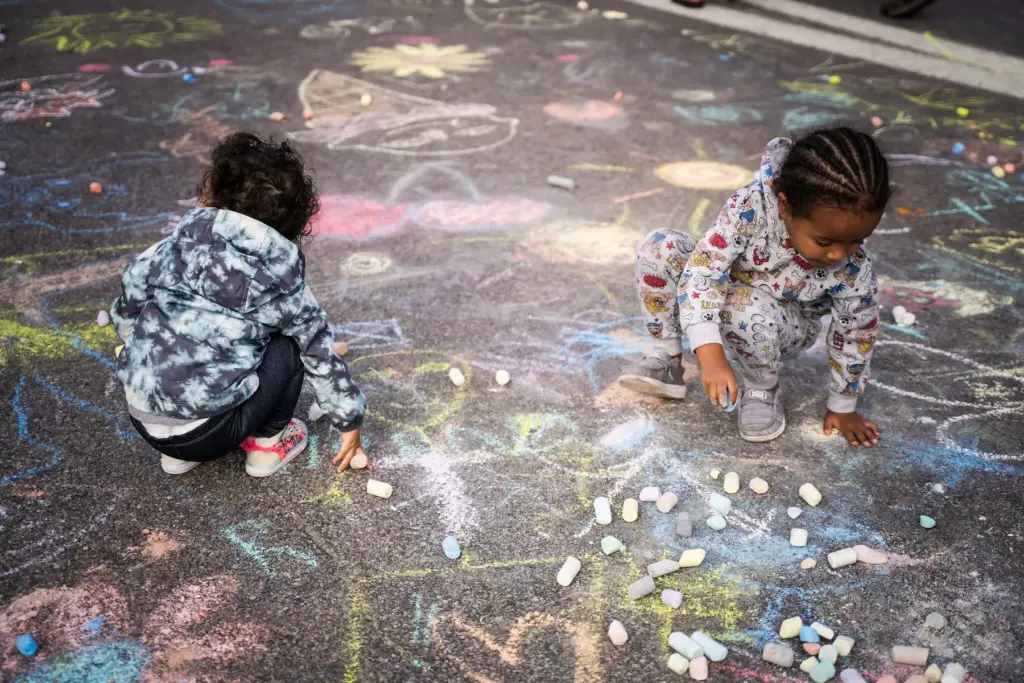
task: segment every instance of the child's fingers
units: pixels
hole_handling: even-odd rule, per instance
[[[872,422],[867,421],[869,422],[865,422],[865,427],[870,430],[873,434],[873,436],[877,438],[879,436],[880,432],[879,428]]]
[[[727,388],[729,392],[729,398],[732,403],[738,402],[739,391],[734,374],[727,382]]]

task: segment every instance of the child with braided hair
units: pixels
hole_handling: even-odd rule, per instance
[[[815,131],[796,141],[779,138],[768,143],[756,179],[730,197],[713,227],[696,243],[686,234],[670,229],[654,230],[637,248],[636,281],[654,351],[626,370],[619,380],[624,386],[646,393],[669,398],[685,397],[681,359],[683,334],[700,362],[702,385],[713,403],[725,407],[739,397],[738,429],[741,437],[754,443],[780,437],[786,425],[777,375],[783,359],[796,356],[813,344],[819,333],[823,315],[832,314],[826,340],[831,378],[823,427],[825,434],[838,430],[854,447],[878,444],[879,428],[855,411],[865,386],[878,323],[877,280],[863,243],[876,228],[890,195],[887,161],[872,138],[845,127]],[[744,392],[739,393],[735,371],[743,378]]]

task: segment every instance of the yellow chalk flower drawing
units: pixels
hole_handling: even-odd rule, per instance
[[[20,44],[54,44],[58,51],[85,54],[104,48],[144,47],[157,48],[172,43],[199,41],[221,33],[221,25],[214,20],[189,16],[178,16],[173,12],[158,12],[150,10],[124,10],[107,13],[56,16],[48,17],[39,21],[34,25],[35,33],[24,40]]]
[[[485,53],[469,52],[466,45],[441,46],[429,43],[425,43],[418,45],[398,44],[391,48],[371,47],[364,51],[353,54],[352,62],[366,72],[392,71],[396,77],[406,77],[417,74],[436,79],[444,77],[446,72],[475,72],[486,68],[491,64],[488,57]]]

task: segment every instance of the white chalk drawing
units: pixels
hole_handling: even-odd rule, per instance
[[[71,74],[51,75],[28,79],[16,79],[0,82],[0,122],[9,122],[44,117],[68,117],[75,108],[97,108],[102,106],[102,101],[116,91],[103,87],[103,77],[89,74],[75,73]],[[31,90],[21,90],[22,81],[27,81],[31,86]]]
[[[351,36],[354,30],[358,29],[371,36],[386,34],[392,32],[399,24],[404,28],[414,29],[422,27],[420,23],[410,16],[400,19],[386,17],[371,17],[367,18],[335,20],[324,23],[307,25],[299,32],[302,38],[310,40],[343,40]]]
[[[655,169],[655,175],[665,182],[680,188],[691,189],[734,189],[750,182],[752,175],[751,171],[740,166],[708,160],[694,160],[690,161],[669,163]]]
[[[341,74],[319,69],[311,71],[299,86],[299,97],[303,108],[313,111],[315,117],[307,123],[307,130],[288,134],[293,138],[302,142],[326,145],[331,150],[353,149],[399,156],[449,156],[475,153],[493,149],[507,143],[516,135],[519,122],[516,118],[496,116],[494,106],[482,104],[448,104],[401,93]],[[373,99],[373,107],[361,107],[360,97],[368,93]]]
[[[498,5],[488,4],[478,5],[472,2],[466,2],[464,6],[465,13],[471,20],[487,29],[538,30],[556,30],[572,28],[581,24],[589,15],[584,12],[547,2],[538,2],[527,5]]]
[[[391,258],[387,253],[366,251],[352,253],[341,263],[340,270],[343,275],[354,277],[367,277],[381,274],[389,269],[393,263]]]
[[[385,320],[362,322],[350,322],[330,325],[330,329],[333,335],[340,340],[345,341],[351,350],[356,351],[387,348],[404,345],[406,341],[402,330],[397,320],[393,318]]]
[[[905,378],[900,380],[901,387],[881,381],[873,374],[871,385],[904,398],[929,404],[936,411],[955,411],[969,409],[968,413],[935,419],[937,440],[949,450],[994,461],[1024,461],[1024,455],[1018,442],[1015,452],[1003,453],[991,452],[966,447],[951,435],[952,427],[967,422],[984,422],[990,424],[993,419],[1010,419],[1020,422],[1024,417],[1024,377],[1021,373],[1021,367],[997,367],[981,363],[949,351],[933,348],[920,343],[897,340],[879,340],[876,346],[901,348],[910,352],[912,360],[897,358]],[[938,364],[944,368],[942,390],[934,392],[911,384],[932,375],[928,370]],[[914,372],[913,361],[923,362],[922,372]],[[1021,428],[1017,426],[1010,430],[993,430],[1012,434]],[[944,397],[948,395],[957,396],[956,400]],[[952,388],[949,384],[951,380],[956,383]],[[909,382],[913,388],[907,388]]]
[[[176,62],[168,59],[153,59],[138,64],[134,67],[126,66],[122,66],[123,73],[131,77],[152,79],[157,78],[180,77],[190,70],[188,67],[179,67]]]

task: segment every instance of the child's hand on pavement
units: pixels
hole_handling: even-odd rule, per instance
[[[339,451],[333,459],[332,463],[338,464],[337,470],[340,472],[347,469],[352,459],[358,453],[362,453],[365,458],[366,455],[361,444],[359,428],[351,431],[341,433],[341,445]],[[372,468],[367,459],[367,468]]]
[[[834,413],[828,410],[824,422],[824,435],[830,435],[834,429],[839,431],[853,446],[859,446],[870,447],[878,444],[879,429],[874,423],[866,420],[857,413]]]
[[[738,390],[735,374],[724,354],[722,346],[718,344],[708,344],[698,347],[696,353],[701,365],[701,382],[712,403],[718,407],[725,408],[736,401],[738,396]]]

